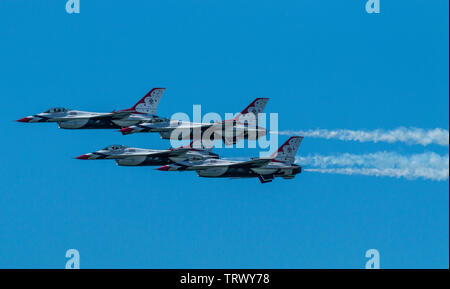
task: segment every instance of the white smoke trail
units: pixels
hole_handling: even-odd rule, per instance
[[[449,176],[449,155],[447,154],[442,156],[433,152],[409,155],[402,155],[392,152],[377,152],[377,153],[357,155],[348,153],[327,156],[321,155],[311,155],[304,157],[297,157],[296,162],[306,167],[305,171],[336,174],[355,175],[386,176],[398,178],[403,177],[407,179],[417,179],[419,178],[440,181],[448,180]]]
[[[323,129],[273,132],[282,135],[300,135],[313,138],[336,139],[344,141],[375,142],[386,142],[390,143],[401,142],[409,144],[420,144],[424,146],[431,144],[435,144],[443,146],[449,146],[449,131],[441,128],[430,129],[412,128],[401,127],[391,130],[375,129],[377,130],[351,130],[345,129],[331,130]]]

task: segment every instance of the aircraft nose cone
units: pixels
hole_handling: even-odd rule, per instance
[[[129,127],[126,127],[119,130],[123,135],[124,135],[132,133],[133,129]]]
[[[89,155],[85,154],[83,155],[81,155],[75,158],[76,159],[84,160],[88,160],[89,159]]]
[[[31,118],[29,117],[23,117],[25,118],[18,119],[17,122],[21,122],[26,123],[31,121]]]
[[[157,169],[157,170],[164,171],[169,171],[170,167],[171,166],[165,165],[163,166],[162,166],[158,168]]]

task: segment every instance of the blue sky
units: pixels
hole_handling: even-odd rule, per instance
[[[449,181],[410,180],[381,177],[302,173],[293,180],[278,179],[262,186],[258,180],[201,179],[193,173],[166,173],[147,168],[119,167],[108,161],[79,161],[72,158],[114,143],[149,148],[167,148],[170,144],[155,134],[122,135],[108,130],[75,131],[58,129],[55,124],[24,125],[13,120],[57,106],[93,111],[108,111],[130,107],[152,87],[167,87],[158,110],[160,115],[170,116],[174,112],[192,112],[192,104],[202,104],[204,112],[237,112],[255,97],[270,97],[266,112],[279,112],[279,128],[287,130],[323,128],[330,129],[392,129],[400,126],[449,129],[448,0],[381,1],[381,15],[368,15],[364,9],[365,1],[248,1],[117,1],[81,0],[81,14],[71,16],[65,12],[65,1],[22,1],[6,0],[0,2],[0,85],[3,108],[2,140],[4,152],[0,158],[0,268],[64,268],[66,249],[77,248],[81,254],[81,268],[364,268],[366,250],[374,248],[380,251],[382,268],[449,268]],[[377,143],[355,143],[305,138],[298,154],[365,153],[387,151],[409,154],[431,151],[448,155],[448,147]],[[256,156],[257,149],[217,150],[222,156]]]

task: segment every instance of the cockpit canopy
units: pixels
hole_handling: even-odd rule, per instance
[[[103,150],[113,151],[123,149],[127,147],[123,145],[114,144],[116,145],[110,145],[104,148]]]
[[[57,113],[66,112],[67,110],[66,108],[58,107],[54,107],[56,108],[51,108],[44,112],[45,113]]]

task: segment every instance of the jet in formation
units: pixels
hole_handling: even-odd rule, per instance
[[[247,161],[239,161],[220,159],[187,160],[159,167],[158,170],[163,171],[196,171],[199,177],[218,178],[247,178],[258,177],[261,183],[271,182],[276,177],[281,177],[285,179],[292,179],[297,174],[301,173],[302,167],[295,164],[295,156],[303,137],[299,136],[295,136],[290,138],[275,152],[269,157],[257,158],[253,158]]]
[[[155,132],[160,134],[161,138],[166,139],[173,139],[178,140],[202,138],[205,139],[205,134],[207,134],[206,139],[211,140],[218,139],[222,139],[226,145],[234,144],[242,139],[256,140],[267,134],[267,129],[258,125],[258,114],[263,112],[269,99],[267,98],[257,98],[234,118],[220,122],[210,123],[199,123],[166,119],[153,119],[149,121],[119,129],[124,135],[143,132]],[[198,133],[196,137],[196,129]]]
[[[72,110],[60,107],[51,108],[44,112],[19,119],[18,122],[31,123],[56,122],[60,128],[67,129],[116,129],[138,124],[144,122],[152,121],[159,118],[156,114],[157,107],[164,92],[165,88],[154,88],[131,108],[107,113],[89,112],[86,111]]]
[[[212,158],[216,159],[220,157],[216,154],[211,152],[210,149],[206,149],[201,145],[198,149],[192,141],[189,145],[176,148],[170,148],[166,150],[158,150],[129,147],[122,145],[110,145],[100,150],[78,156],[76,159],[87,160],[95,160],[112,159],[116,161],[117,165],[122,166],[157,166],[166,165],[187,160],[192,161],[199,161]]]
[[[131,108],[105,113],[83,111],[75,110],[59,107],[51,108],[44,112],[19,119],[18,122],[29,123],[56,122],[60,128],[67,129],[120,129],[120,132],[124,135],[140,132],[158,132],[163,139],[182,140],[190,140],[202,138],[207,134],[209,140],[222,139],[227,145],[236,143],[242,139],[256,140],[267,134],[267,129],[258,125],[258,114],[263,112],[268,101],[268,98],[257,98],[239,114],[234,118],[220,122],[210,123],[202,123],[174,120],[156,115],[157,107],[166,88],[154,88]],[[196,134],[197,130],[199,133],[198,137]]]

